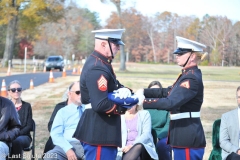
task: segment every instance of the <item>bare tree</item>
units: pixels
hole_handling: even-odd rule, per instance
[[[111,2],[116,6],[118,17],[119,15],[119,23],[118,25],[120,25],[117,27],[122,28],[123,26],[121,21],[122,17],[121,10],[121,5],[122,1],[120,0],[109,0]],[[120,56],[121,54],[120,59],[120,70],[122,71],[126,70],[126,63],[125,65],[126,61],[126,56],[124,51],[124,47],[122,44],[120,47]],[[103,3],[106,3],[108,0],[99,0]]]
[[[62,19],[61,19],[56,23],[47,23],[41,26],[41,30],[42,30],[40,38],[35,44],[34,52],[42,55],[47,54],[54,54],[61,55],[65,57],[65,59],[71,59],[72,55],[86,57],[89,53],[93,46],[93,39],[89,38],[92,30],[99,25],[95,21],[96,18],[92,12],[87,9],[77,8],[76,5],[70,5],[65,9],[65,13]]]
[[[145,29],[150,40],[152,48],[154,62],[156,63],[157,62],[156,55],[154,40],[154,35],[156,35],[156,29],[158,28],[157,24],[157,20],[155,18],[151,17],[144,17],[143,21],[145,22],[143,26],[143,29]]]
[[[202,35],[201,33],[202,38],[201,39],[205,41],[205,45],[206,44],[212,49],[211,58],[211,62],[215,65],[220,65],[220,63],[223,67],[223,63],[225,59],[225,52],[226,40],[229,39],[230,33],[231,33],[232,25],[230,21],[225,17],[218,16],[214,17],[207,17],[209,16],[205,17],[204,16],[202,30]]]

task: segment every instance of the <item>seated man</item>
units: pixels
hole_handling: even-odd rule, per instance
[[[69,99],[68,98],[68,93],[69,91],[72,87],[74,83],[72,83],[67,89],[64,93],[62,98],[63,100],[64,101],[57,104],[56,105],[52,114],[48,123],[48,130],[50,133],[52,125],[55,117],[58,111],[62,108],[71,103]],[[44,155],[44,154],[50,150],[52,150],[55,146],[52,141],[52,139],[50,135],[49,138],[46,143],[44,148],[43,157]]]
[[[84,151],[80,143],[77,139],[73,138],[72,137],[75,130],[80,119],[83,109],[81,105],[81,97],[79,85],[79,82],[74,82],[68,93],[68,97],[71,102],[71,103],[64,107],[59,110],[56,115],[53,122],[50,134],[53,141],[54,145],[57,145],[54,148],[46,153],[43,158],[46,159],[57,159],[61,160],[70,159],[78,159],[82,160],[85,158],[84,155]]]
[[[239,132],[239,124],[240,120],[239,116],[240,110],[240,85],[237,89],[236,93],[237,103],[238,107],[235,109],[223,114],[221,118],[220,131],[220,136],[219,140],[220,146],[222,149],[222,160],[238,160],[240,159],[240,155]]]
[[[15,107],[11,101],[3,97],[0,97],[0,160],[2,160],[6,158],[6,157],[9,153],[9,148],[7,144],[13,140],[19,135],[21,126],[20,122],[18,118],[18,115],[16,111]]]

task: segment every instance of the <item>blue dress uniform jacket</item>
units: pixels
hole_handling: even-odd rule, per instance
[[[171,114],[174,114],[188,112],[200,112],[201,106],[203,102],[203,88],[204,90],[202,79],[202,75],[201,70],[196,66],[191,67],[183,69],[181,74],[168,92],[168,96],[165,98],[161,98],[161,96],[167,93],[161,94],[160,89],[157,90],[145,89],[144,92],[146,98],[143,105],[145,109],[151,108],[164,110],[171,111]],[[206,146],[205,136],[201,122],[200,117],[196,118],[185,118],[173,120],[170,121],[168,140],[169,144],[174,147],[185,148],[201,148]]]
[[[94,51],[89,57],[86,62],[82,70],[80,81],[81,99],[83,104],[91,104],[92,109],[85,109],[85,110],[79,122],[76,130],[73,136],[79,140],[86,143],[90,145],[97,145],[108,146],[121,147],[121,120],[120,115],[125,113],[126,109],[108,99],[108,93],[123,87],[117,80],[112,67],[111,62],[109,59],[96,51]]]

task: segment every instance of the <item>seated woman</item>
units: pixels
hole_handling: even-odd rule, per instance
[[[126,111],[125,115],[121,115],[122,137],[122,148],[119,148],[118,151],[117,160],[121,159],[126,160],[147,160],[158,159],[158,156],[155,149],[151,132],[151,118],[149,112],[145,110],[141,110],[139,109],[143,108],[138,105],[134,105],[134,106],[130,108]]]
[[[21,97],[22,89],[19,81],[15,80],[11,82],[10,82],[8,86],[8,94],[10,99],[13,103],[19,115],[19,118],[21,123],[20,134],[16,139],[12,141],[12,146],[10,156],[17,160],[19,159],[20,160],[23,154],[23,148],[29,147],[29,146],[31,143],[32,139],[30,133],[30,131],[32,127],[32,109],[30,104],[26,102],[21,100]],[[20,154],[21,156],[21,157],[19,156]]]
[[[164,110],[151,109],[147,109],[149,112],[151,116],[151,120],[152,124],[153,134],[156,136],[157,140],[156,147],[159,159],[160,160],[170,160],[172,159],[171,155],[172,151],[171,146],[167,144],[167,138],[169,126],[170,119],[169,116],[169,112]],[[148,88],[162,88],[162,86],[160,82],[158,81],[153,81],[149,84]]]

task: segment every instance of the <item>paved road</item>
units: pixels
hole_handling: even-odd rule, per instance
[[[30,80],[33,79],[34,86],[38,86],[45,83],[49,81],[49,77],[50,73],[48,72],[42,73],[35,73],[19,74],[8,76],[0,77],[0,84],[2,87],[2,79],[5,79],[6,87],[7,87],[10,82],[14,80],[18,80],[20,82],[23,89],[23,90],[28,89],[29,89],[30,85]],[[56,72],[58,71],[52,73],[54,78],[62,77],[62,72]],[[66,73],[68,75],[72,75],[72,70],[67,70]],[[80,75],[75,75],[78,76]]]

